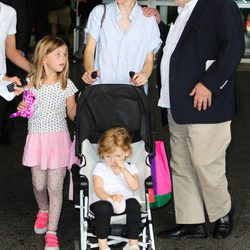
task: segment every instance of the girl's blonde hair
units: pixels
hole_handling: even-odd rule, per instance
[[[128,132],[125,128],[120,127],[117,127],[106,130],[101,137],[98,142],[98,152],[100,157],[103,158],[104,153],[113,153],[116,149],[118,147],[127,152],[129,152],[129,156],[130,155],[132,154],[131,139],[131,138]]]
[[[28,76],[29,80],[30,78],[30,83],[37,89],[39,88],[42,82],[46,78],[46,74],[44,69],[43,64],[44,57],[52,52],[56,49],[62,46],[67,46],[66,44],[61,38],[48,35],[50,36],[46,36],[39,41],[36,46],[35,51],[32,58],[32,65],[31,70]],[[57,73],[58,79],[60,83],[62,89],[66,89],[67,83],[69,67],[68,59],[66,61],[66,63],[64,69],[60,72]],[[68,57],[68,50],[67,48],[66,53],[67,53],[66,57],[67,59]]]

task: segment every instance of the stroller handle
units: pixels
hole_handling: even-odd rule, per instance
[[[130,78],[133,78],[135,74],[135,72],[134,71],[130,71],[129,74]]]
[[[93,71],[91,74],[91,78],[95,79],[96,77],[97,79],[97,71]]]
[[[91,74],[91,76],[93,79],[97,78],[97,71],[93,71]],[[129,74],[130,78],[134,78],[132,77],[136,74],[135,73],[134,71],[130,71]]]

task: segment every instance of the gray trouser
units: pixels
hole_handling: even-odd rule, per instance
[[[205,222],[205,212],[206,210],[211,223],[228,213],[231,207],[231,198],[228,189],[228,184],[226,176],[225,158],[226,154],[226,150],[231,140],[231,134],[230,125],[231,121],[215,124],[193,124],[181,125],[175,123],[170,112],[168,112],[168,117],[169,123],[171,151],[172,153],[170,165],[172,169],[173,181],[173,187],[175,208],[176,224],[193,224]]]

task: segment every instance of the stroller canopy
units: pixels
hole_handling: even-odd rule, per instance
[[[76,116],[76,155],[81,155],[81,145],[84,140],[87,139],[92,143],[97,143],[97,142],[104,131],[110,128],[119,126],[124,127],[129,131],[133,142],[136,142],[142,140],[145,142],[145,149],[148,153],[152,153],[153,143],[152,138],[151,119],[148,106],[147,97],[142,89],[129,84],[98,84],[86,89],[78,100]]]

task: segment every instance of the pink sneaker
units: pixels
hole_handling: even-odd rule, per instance
[[[58,238],[55,234],[51,233],[46,233],[45,238],[45,246],[44,250],[59,250],[59,247]]]
[[[48,212],[43,212],[39,210],[39,213],[38,211],[36,222],[35,220],[34,230],[36,234],[43,234],[47,231],[48,217]]]

